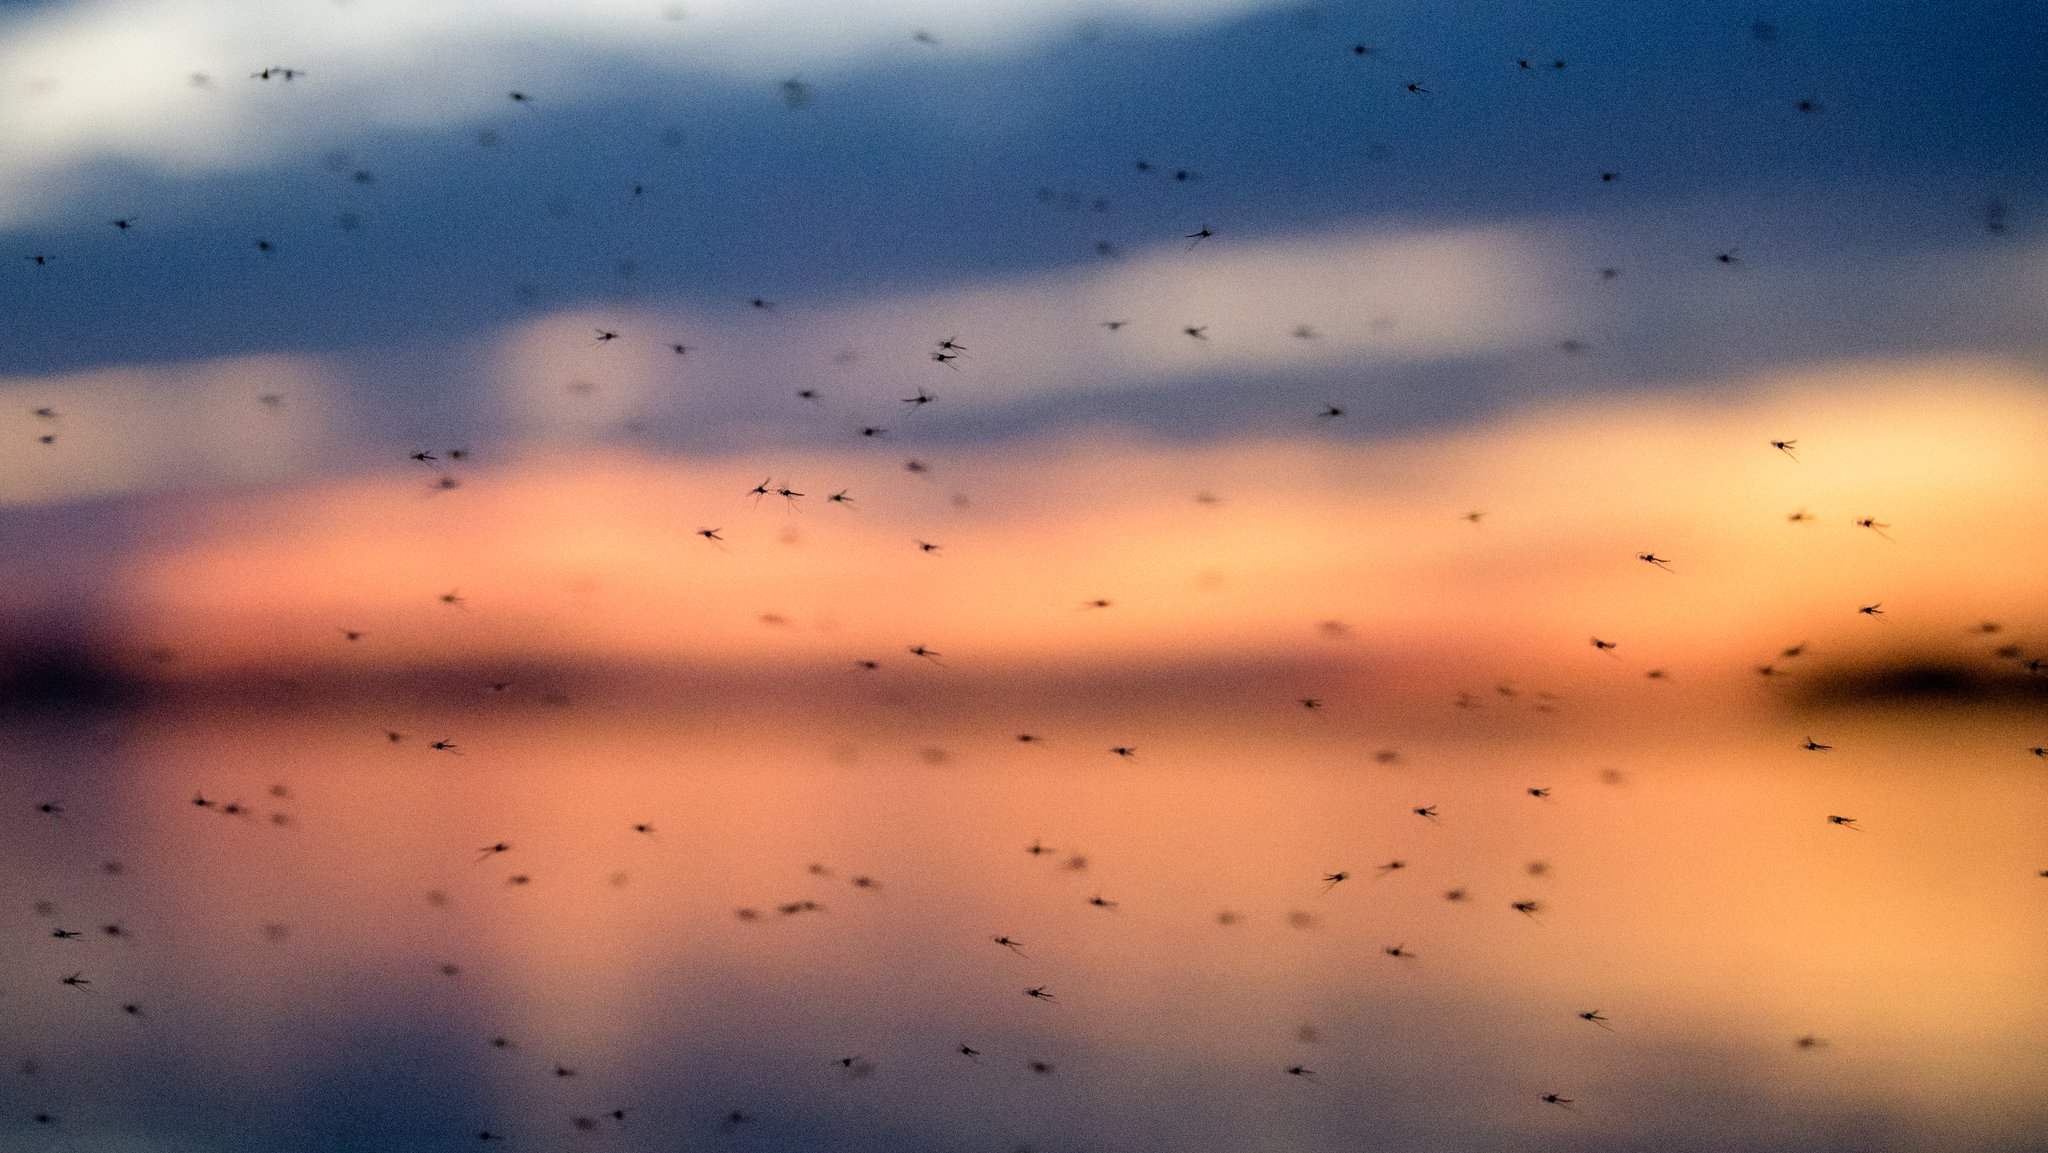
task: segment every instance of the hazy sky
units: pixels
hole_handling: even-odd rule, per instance
[[[2044,296],[2038,227],[2048,89],[2048,28],[2037,5],[1750,4],[1365,6],[1238,3],[698,4],[244,3],[10,5],[0,35],[0,196],[8,397],[33,398],[35,380],[120,366],[161,372],[220,358],[281,355],[319,378],[341,418],[319,455],[343,471],[391,441],[535,433],[507,401],[505,350],[546,317],[567,315],[537,390],[583,381],[602,436],[684,448],[836,437],[918,385],[952,388],[925,433],[974,444],[1076,423],[1117,421],[1179,438],[1287,428],[1331,402],[1361,417],[1323,431],[1370,437],[1576,393],[1692,386],[1724,375],[1841,358],[1956,351],[2039,360]],[[932,340],[985,344],[949,371],[924,359]],[[792,400],[808,384],[849,414],[828,424]],[[600,325],[621,335],[603,349],[573,339]],[[1114,341],[1095,325],[1129,319]]]
[[[1267,4],[1254,1],[85,0],[0,4],[0,1089],[0,1146],[37,1150],[450,1149],[509,1134],[506,1149],[1146,1150],[2043,1148],[2042,944],[2048,405],[2048,11],[2038,4]]]

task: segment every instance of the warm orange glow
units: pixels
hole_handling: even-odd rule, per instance
[[[861,657],[917,666],[904,647],[924,643],[963,671],[1059,662],[1156,661],[1200,653],[1449,663],[1469,669],[1461,689],[1613,684],[1658,668],[1689,688],[1741,678],[1790,643],[1833,654],[1950,643],[1979,618],[2030,624],[2048,544],[2026,528],[2048,515],[2048,491],[2028,482],[2027,459],[2048,427],[2036,380],[1992,365],[1851,366],[1747,390],[1733,399],[1536,411],[1490,429],[1386,443],[1264,441],[1186,448],[1084,439],[948,460],[914,477],[888,451],[807,455],[799,466],[760,457],[684,462],[598,449],[533,455],[462,472],[462,488],[436,493],[424,468],[263,498],[248,515],[201,517],[176,545],[134,559],[126,601],[136,637],[178,650],[185,671],[338,662],[364,668],[456,661],[589,659],[839,666]],[[765,477],[805,494],[799,502],[746,492]],[[1797,462],[1767,444],[1783,435],[1798,439]],[[1668,573],[1638,561],[1638,550],[1671,559]],[[1620,645],[1604,659],[1587,643],[1593,634]],[[1331,620],[1347,629],[1348,645],[1318,633]],[[1850,522],[1875,516],[1891,540]],[[342,627],[366,630],[361,644],[343,644]]]

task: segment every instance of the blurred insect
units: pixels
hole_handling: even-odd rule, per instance
[[[1856,823],[1856,818],[1836,815],[1831,815],[1827,817],[1829,823],[1856,831],[1862,831]]]
[[[1770,440],[1770,445],[1797,462],[1798,458],[1796,450],[1797,439],[1786,439],[1784,440]]]
[[[1854,519],[1853,524],[1857,527],[1869,529],[1888,541],[1894,541],[1883,530],[1892,526],[1887,523],[1876,522],[1872,517],[1860,517]]]
[[[1342,871],[1322,876],[1322,880],[1327,882],[1323,891],[1327,893],[1339,883],[1349,878],[1350,873]]]

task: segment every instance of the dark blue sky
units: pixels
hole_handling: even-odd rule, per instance
[[[810,98],[792,109],[775,81],[596,59],[562,65],[558,90],[429,129],[396,127],[320,107],[275,155],[234,171],[175,172],[89,148],[45,173],[66,195],[7,224],[4,252],[52,257],[47,268],[16,258],[0,280],[5,370],[16,376],[273,351],[363,361],[416,357],[544,310],[633,303],[716,312],[764,295],[795,314],[881,293],[945,289],[1099,263],[1098,240],[1129,252],[1210,225],[1219,248],[1305,233],[1506,224],[1565,237],[1607,326],[1600,365],[1552,367],[1575,377],[1675,376],[1789,360],[1939,348],[2039,352],[2033,332],[1888,297],[1903,271],[1945,257],[1961,267],[2035,245],[2048,89],[2041,9],[2030,5],[1698,5],[1676,12],[1600,3],[1538,14],[1516,4],[1397,10],[1349,5],[1293,6],[1170,29],[1105,20],[1023,40],[1013,56],[914,43],[792,71]],[[1731,271],[1713,256],[1733,250],[1757,284],[1762,317],[1686,315],[1686,283]],[[194,98],[289,102],[343,79],[314,68],[290,86],[228,74]],[[2004,235],[1987,235],[1987,204],[2002,203]],[[53,4],[10,17],[19,26],[63,12]],[[1789,319],[1784,271],[1806,284]],[[163,70],[180,77],[194,65],[166,55]],[[1603,287],[1595,270],[1612,264],[1623,277]]]

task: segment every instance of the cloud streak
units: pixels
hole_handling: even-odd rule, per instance
[[[935,8],[901,0],[851,6],[709,0],[661,9],[630,0],[561,5],[534,0],[332,4],[223,0],[172,0],[166,3],[91,0],[16,13],[0,22],[0,74],[15,79],[0,95],[0,133],[9,143],[0,164],[0,226],[21,225],[56,213],[87,171],[101,165],[132,165],[181,176],[257,170],[312,142],[341,143],[387,128],[428,129],[463,124],[505,109],[515,89],[542,106],[600,98],[620,66],[761,86],[763,102],[775,99],[773,85],[872,59],[912,60],[935,47],[912,41],[913,31],[929,29],[949,53],[1012,54],[1100,19],[1171,28],[1213,23],[1272,5],[1261,0],[1126,0],[1108,7],[1074,0],[984,0]],[[250,74],[283,66],[304,75],[254,82]]]

